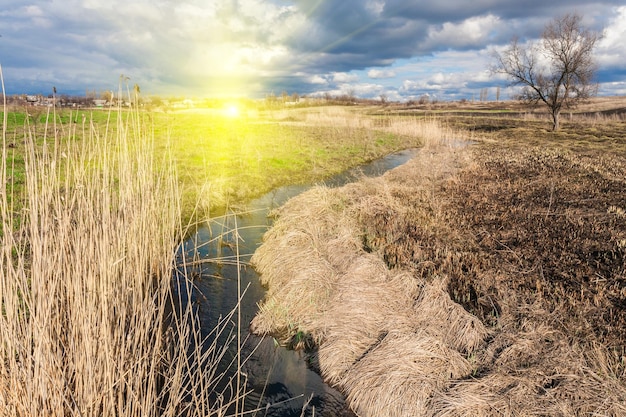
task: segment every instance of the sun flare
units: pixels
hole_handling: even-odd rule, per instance
[[[231,104],[227,104],[224,108],[224,115],[231,118],[236,118],[240,116],[240,111],[239,107],[235,104],[233,103],[229,103]]]

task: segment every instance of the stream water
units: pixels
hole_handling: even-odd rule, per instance
[[[249,414],[260,416],[354,416],[345,403],[343,395],[323,382],[320,376],[306,364],[306,355],[276,345],[272,337],[261,338],[248,334],[248,326],[258,309],[257,305],[263,299],[265,292],[253,268],[248,265],[250,258],[261,242],[263,235],[271,225],[270,211],[282,205],[289,199],[308,189],[312,185],[293,185],[279,188],[251,202],[244,214],[226,216],[198,229],[195,235],[185,242],[182,248],[187,263],[193,265],[188,270],[194,277],[194,287],[192,293],[184,293],[183,300],[192,302],[198,313],[203,331],[208,335],[221,318],[229,314],[238,301],[238,286],[246,290],[241,303],[241,335],[246,341],[242,348],[243,357],[249,357],[243,368],[251,394],[246,397],[245,410],[260,410]],[[417,153],[416,148],[393,154],[327,179],[323,183],[329,186],[340,186],[356,180],[361,176],[377,176],[410,160]],[[236,353],[236,342],[228,353],[233,357]],[[236,241],[235,228],[239,237],[238,248],[231,243]],[[237,249],[242,267],[237,268]]]

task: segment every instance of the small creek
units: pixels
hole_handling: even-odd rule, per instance
[[[301,416],[304,403],[310,399],[305,415],[311,415],[314,406],[316,416],[354,416],[345,403],[343,395],[323,382],[320,376],[306,364],[306,355],[276,345],[272,337],[259,338],[248,334],[248,325],[257,312],[259,302],[264,298],[265,292],[253,268],[248,265],[240,269],[241,289],[247,288],[241,302],[242,330],[242,340],[248,337],[242,349],[243,357],[251,356],[243,368],[252,394],[246,397],[245,410],[263,409],[256,416]],[[192,301],[200,318],[202,329],[208,335],[222,317],[227,316],[238,302],[238,275],[236,263],[236,248],[230,243],[235,242],[235,225],[240,236],[239,249],[241,262],[247,265],[251,256],[261,243],[263,235],[271,226],[272,220],[268,216],[269,212],[285,203],[289,199],[308,189],[313,185],[294,185],[279,188],[251,202],[245,214],[233,215],[199,228],[195,234],[182,245],[186,260],[195,259],[194,266],[189,269],[194,277],[194,289],[192,294],[183,294],[183,299]],[[329,186],[340,186],[356,180],[361,176],[376,176],[405,163],[417,154],[417,148],[396,153],[329,178],[322,183]],[[228,354],[235,355],[236,343]],[[220,263],[213,262],[214,259],[223,259]]]

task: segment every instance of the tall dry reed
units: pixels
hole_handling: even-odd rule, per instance
[[[446,124],[443,120],[432,117],[418,117],[404,116],[396,117],[390,116],[385,123],[385,130],[395,134],[416,137],[420,138],[422,146],[427,148],[441,146],[459,146],[466,142],[471,141],[475,139],[470,132],[452,128]]]
[[[183,233],[180,221],[180,194],[173,165],[154,152],[150,132],[142,124],[140,112],[120,109],[109,126],[99,128],[87,120],[54,129],[54,137],[42,137],[28,125],[25,137],[26,186],[23,196],[10,198],[12,167],[6,163],[9,150],[4,133],[0,174],[0,416],[170,416],[223,415],[242,395],[239,383],[227,380],[217,369],[217,365],[225,356],[226,346],[206,345],[190,306],[177,299],[180,288],[191,292],[189,281],[180,272],[178,285],[172,285],[176,247]],[[17,212],[12,202],[22,198],[23,208]],[[48,123],[56,125],[56,116],[52,108]],[[223,332],[226,326],[220,326],[214,332]]]

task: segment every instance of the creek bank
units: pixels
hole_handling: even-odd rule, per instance
[[[291,185],[276,189],[248,203],[244,212],[218,218],[198,228],[193,236],[186,241],[179,254],[179,263],[186,265],[186,271],[195,276],[193,288],[176,288],[183,302],[193,302],[197,309],[199,319],[209,341],[213,340],[216,326],[229,315],[238,301],[238,277],[242,287],[247,289],[241,300],[242,323],[249,323],[257,312],[257,306],[265,294],[254,269],[246,267],[238,268],[236,247],[242,264],[247,266],[249,258],[261,243],[263,235],[272,223],[267,214],[293,197],[309,189],[312,185]],[[353,413],[347,409],[343,395],[323,382],[319,374],[310,369],[310,365],[300,353],[276,345],[271,337],[260,338],[249,335],[246,325],[242,330],[242,340],[246,340],[242,347],[243,357],[247,358],[242,370],[248,387],[251,391],[245,397],[244,409],[248,412],[262,408],[265,416],[295,417],[304,415],[353,417]],[[376,176],[405,163],[421,150],[413,148],[394,153],[326,179],[323,184],[334,187],[340,186],[367,176]],[[231,368],[226,368],[237,353],[236,343],[228,343],[231,332],[223,331],[216,346],[229,346],[219,371],[228,378],[236,372]]]
[[[554,175],[565,165],[584,171],[583,162],[535,151],[523,156],[491,149],[487,155],[482,144],[479,151],[446,147],[425,149],[408,163],[378,178],[365,180],[336,189],[317,187],[291,200],[275,212],[277,219],[252,259],[268,292],[250,326],[256,334],[270,334],[295,347],[315,347],[309,353],[325,380],[346,394],[348,404],[360,416],[425,416],[446,414],[452,416],[626,414],[626,390],[622,368],[609,340],[605,340],[590,326],[578,327],[580,316],[571,312],[575,305],[593,313],[590,306],[572,300],[576,293],[554,277],[569,274],[574,264],[561,263],[572,253],[556,253],[548,278],[538,264],[548,248],[525,240],[538,217],[549,231],[555,208],[571,216],[566,225],[576,233],[587,229],[586,217],[577,217],[571,201],[585,200],[569,194],[569,205],[556,205],[555,186],[544,201],[534,192],[537,178],[517,184],[519,188],[507,189],[501,178],[510,166],[519,174],[532,166]],[[597,271],[610,272],[611,280],[621,282],[624,272],[619,267],[619,234],[626,231],[619,225],[603,253],[618,254],[606,261],[600,260]],[[613,295],[595,298],[621,317],[617,290]],[[508,224],[513,215],[540,203],[550,205]],[[596,170],[592,181],[606,183],[609,190],[623,187]],[[516,238],[527,246],[510,248]],[[583,194],[588,183],[571,189]],[[590,261],[586,274],[595,272]],[[557,296],[554,302],[543,295]],[[561,315],[558,307],[568,307]]]

